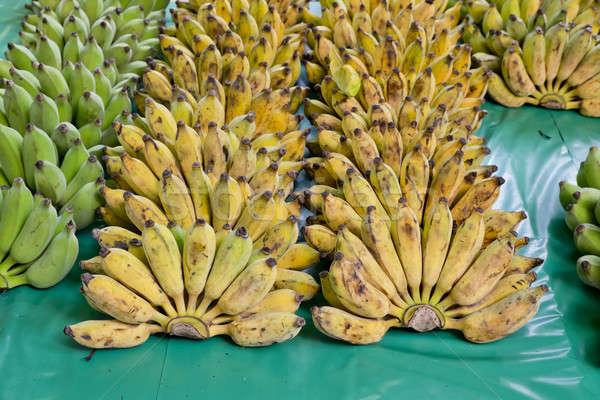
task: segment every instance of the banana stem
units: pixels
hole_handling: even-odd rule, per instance
[[[227,315],[224,315],[220,316],[211,321],[211,324],[215,324],[216,325],[221,324],[225,324],[234,321],[235,317],[233,316]]]
[[[175,304],[178,315],[185,315],[186,309],[185,301],[184,298],[183,293],[182,293],[175,298],[174,297],[175,303]]]
[[[568,101],[567,104],[566,109],[579,109],[581,104],[581,101]]]
[[[165,330],[164,326],[153,324],[146,324],[149,326],[149,330],[150,334],[161,333],[159,332],[164,332]]]
[[[451,299],[450,296],[448,296],[442,301],[440,303],[435,306],[442,311],[444,311],[446,310],[454,304]]]
[[[11,276],[7,277],[8,285],[8,289],[11,289],[15,287],[28,284],[27,278],[26,278],[24,274],[20,274],[22,275]]]
[[[388,329],[394,327],[399,328],[403,327],[402,321],[396,318],[392,318],[387,320],[386,319],[387,326],[388,324]]]
[[[0,273],[6,273],[15,263],[9,255],[1,264],[0,262]]]
[[[424,303],[429,303],[429,301],[431,294],[431,286],[425,286],[424,284],[422,291],[421,298],[421,302]]]
[[[411,287],[411,292],[414,303],[419,303],[421,302],[420,291],[418,287],[414,288],[415,287]]]
[[[217,304],[210,310],[205,314],[203,315],[202,320],[206,322],[207,323],[209,323],[222,313],[222,312],[218,304]]]
[[[11,276],[14,276],[19,274],[25,271],[29,268],[30,264],[23,264],[8,270],[7,274]]]
[[[188,294],[187,314],[194,314],[195,311],[197,306],[197,302],[199,295],[199,293],[195,293],[193,294]]]
[[[462,330],[463,326],[463,319],[446,318],[445,323],[442,329],[446,330],[451,329],[458,330]]]
[[[170,318],[161,313],[157,311],[156,310],[156,314],[153,320],[160,324],[163,328],[167,326],[169,324],[170,320]]]
[[[162,307],[166,314],[170,317],[174,317],[178,315],[176,310],[175,310],[170,302],[166,302],[165,304],[161,304]]]
[[[219,335],[227,335],[229,332],[229,326],[230,325],[227,324],[223,325],[211,325],[209,328],[209,337],[213,337]]]
[[[389,312],[389,315],[393,316],[401,320],[403,319],[403,317],[405,309],[398,307],[392,304],[391,304]]]
[[[199,306],[195,312],[194,311],[194,316],[198,317],[199,318],[203,316],[211,303],[213,299],[209,299],[206,295],[202,300]]]
[[[429,304],[437,306],[440,301],[443,294],[436,290],[433,294],[429,300]]]

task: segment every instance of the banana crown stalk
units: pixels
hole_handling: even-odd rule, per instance
[[[83,0],[77,1],[63,0],[44,4],[33,2],[22,25],[21,44],[9,43],[3,63],[1,85],[4,91],[0,120],[3,134],[12,138],[3,141],[0,152],[0,169],[9,181],[19,177],[24,178],[28,187],[51,199],[56,206],[72,207],[74,220],[79,230],[85,228],[96,218],[95,209],[103,203],[101,197],[90,188],[97,179],[105,176],[102,167],[95,161],[86,162],[87,158],[105,145],[114,146],[118,143],[112,124],[114,120],[123,123],[132,123],[130,93],[137,87],[138,75],[146,68],[145,58],[156,54],[159,44],[158,37],[159,26],[164,23],[165,1],[124,4],[118,1]]]

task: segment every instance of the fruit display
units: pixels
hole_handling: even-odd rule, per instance
[[[164,19],[164,9],[168,1],[47,0],[28,4],[32,12],[25,17],[20,35],[23,44],[9,43],[5,60],[0,60],[1,95],[0,110],[0,168],[4,184],[22,176],[29,187],[51,199],[56,206],[67,207],[77,201],[73,217],[79,229],[85,228],[92,220],[98,194],[78,191],[103,175],[102,166],[86,151],[98,145],[117,145],[116,135],[112,127],[113,120],[132,123],[130,91],[136,87],[139,76],[146,66],[145,58],[155,53],[158,47],[158,30]],[[89,206],[84,206],[84,196],[88,199]],[[42,161],[43,168],[36,167]]]
[[[288,33],[284,20],[275,7],[263,1],[255,0],[249,3],[233,4],[226,2],[215,4],[209,2],[193,8],[191,3],[178,2],[179,8],[170,10],[176,26],[163,29],[160,39],[163,60],[155,59],[148,60],[149,69],[144,73],[143,79],[145,90],[136,94],[137,108],[144,111],[146,97],[151,97],[168,108],[173,114],[175,119],[195,128],[207,132],[209,122],[217,123],[217,127],[235,132],[239,140],[247,139],[253,142],[253,150],[277,151],[289,132],[298,131],[303,115],[295,115],[307,93],[307,88],[294,85],[298,79],[301,69],[301,57],[305,48],[305,39],[297,32]],[[304,139],[299,139],[296,152],[283,155],[283,160],[294,160],[304,154]],[[254,140],[261,135],[261,141]]]
[[[78,241],[75,235],[75,225],[73,221],[73,211],[69,208],[59,214],[52,204],[51,200],[39,194],[33,195],[26,185],[23,178],[16,178],[11,186],[0,186],[0,260],[0,292],[23,285],[30,285],[36,288],[42,289],[54,286],[64,278],[71,269],[78,255]],[[102,177],[96,184],[103,184]]]
[[[565,221],[567,226],[573,233],[573,237],[576,248],[582,255],[577,261],[577,272],[581,281],[587,285],[600,289],[600,150],[596,147],[591,147],[587,157],[579,166],[576,185],[564,181],[560,181],[560,202],[566,212]]]
[[[304,319],[294,314],[304,297],[281,283],[283,279],[294,279],[293,274],[286,274],[276,259],[277,254],[289,254],[297,238],[297,219],[293,216],[271,227],[259,242],[254,241],[251,235],[256,233],[255,224],[226,230],[216,230],[204,219],[196,219],[187,230],[166,225],[147,219],[139,234],[114,226],[103,228],[94,233],[102,247],[100,255],[81,263],[82,268],[88,271],[81,276],[83,296],[94,309],[109,315],[116,320],[87,321],[65,327],[65,333],[84,346],[95,348],[119,348],[136,346],[146,341],[150,334],[159,332],[196,339],[205,339],[218,335],[228,335],[240,346],[266,346],[294,338],[304,324]],[[272,251],[253,250],[258,243],[272,245]],[[283,267],[290,266],[283,260],[285,256],[279,259]],[[272,221],[265,217],[262,224],[268,224]]]
[[[496,1],[477,0],[466,3],[468,16],[463,32],[463,40],[471,45],[477,62],[493,70],[489,85],[489,95],[503,106],[516,107],[528,104],[554,109],[577,109],[583,115],[600,118],[600,98],[597,92],[600,85],[600,48],[597,41],[597,34],[600,29],[598,5],[595,0],[579,1],[551,0],[544,1],[536,0],[519,1],[513,0]]]
[[[304,58],[310,76],[323,76],[320,89],[324,101],[305,100],[305,111],[317,129],[317,138],[308,145],[315,157],[307,159],[307,170],[318,184],[295,195],[314,214],[302,231],[307,242],[321,253],[333,259],[329,270],[321,273],[321,288],[329,306],[311,308],[315,327],[330,337],[356,344],[377,343],[391,327],[406,327],[422,332],[437,328],[461,330],[469,341],[481,343],[498,340],[520,329],[536,312],[547,286],[530,287],[537,277],[531,270],[543,261],[516,254],[529,240],[518,237],[514,229],[526,216],[524,212],[491,210],[505,180],[493,175],[497,167],[482,164],[489,151],[483,139],[473,135],[486,113],[479,110],[487,87],[486,68],[470,70],[471,50],[468,45],[455,45],[459,34],[458,21],[459,3],[444,12],[444,6],[425,2],[403,8],[401,4],[381,2],[370,12],[366,5],[334,3],[323,11],[324,27],[314,27],[308,41],[315,51]]]

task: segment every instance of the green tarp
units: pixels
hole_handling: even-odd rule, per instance
[[[509,210],[524,209],[530,217],[520,226],[519,233],[533,238],[523,254],[547,259],[538,272],[538,282],[551,286],[538,313],[523,329],[499,342],[482,345],[472,344],[464,340],[459,333],[438,331],[420,334],[403,330],[391,330],[380,343],[368,346],[353,346],[331,340],[315,330],[307,312],[311,304],[324,304],[321,296],[303,306],[300,312],[309,321],[295,340],[266,348],[239,348],[228,339],[219,337],[200,342],[177,338],[152,337],[143,345],[133,349],[97,351],[89,361],[83,359],[91,353],[63,334],[64,325],[102,316],[91,309],[79,293],[79,269],[77,265],[63,283],[50,290],[36,290],[23,286],[0,295],[0,399],[156,399],[215,398],[374,399],[425,398],[509,399],[600,398],[600,314],[600,294],[578,282],[574,265],[577,256],[557,198],[559,180],[574,180],[579,161],[583,160],[590,144],[600,145],[600,119],[585,118],[573,112],[556,112],[534,108],[510,109],[487,103],[488,115],[479,133],[487,138],[492,152],[487,163],[496,165],[506,181],[496,207]],[[16,39],[24,0],[0,4],[0,48],[5,49],[8,41]],[[96,255],[98,248],[87,229],[79,234],[81,260]]]

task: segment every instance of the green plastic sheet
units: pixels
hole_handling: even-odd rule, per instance
[[[487,138],[492,151],[488,163],[497,165],[506,182],[496,206],[507,210],[524,209],[530,217],[520,226],[519,233],[533,238],[523,254],[547,259],[538,270],[539,282],[550,286],[537,315],[521,330],[501,341],[484,345],[470,344],[459,333],[440,331],[419,334],[403,330],[391,330],[380,343],[368,346],[353,346],[334,341],[317,332],[310,320],[308,310],[312,304],[324,304],[321,296],[302,306],[300,312],[309,322],[293,341],[265,348],[250,349],[237,347],[228,339],[219,337],[199,342],[178,338],[152,337],[144,345],[131,349],[98,351],[88,360],[83,359],[91,353],[63,334],[64,325],[84,320],[105,318],[90,308],[80,294],[79,267],[75,267],[64,281],[51,290],[37,290],[27,287],[18,288],[0,295],[0,368],[1,374],[0,399],[64,399],[81,398],[100,399],[243,398],[346,399],[448,398],[510,399],[600,398],[600,337],[599,292],[584,286],[577,278],[574,265],[577,256],[557,198],[559,180],[574,180],[579,161],[584,159],[589,145],[600,144],[600,119],[586,118],[572,112],[557,112],[533,108],[509,109],[487,103],[488,116],[478,134]],[[0,4],[0,48],[5,49],[8,41],[16,40],[25,0]],[[97,255],[98,248],[89,229],[80,233],[80,260]],[[309,182],[301,181],[298,186],[308,186]]]

